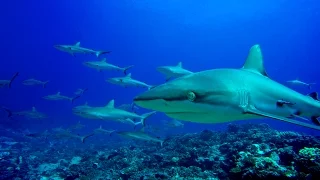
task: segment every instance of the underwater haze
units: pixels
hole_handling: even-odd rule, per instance
[[[214,0],[170,0],[94,0],[18,1],[14,0],[2,2],[0,8],[0,37],[1,41],[0,80],[8,80],[18,73],[10,85],[0,86],[0,118],[1,136],[21,139],[30,136],[27,142],[38,144],[48,144],[46,135],[45,140],[40,138],[30,139],[31,135],[25,132],[38,133],[60,127],[66,129],[80,122],[85,127],[63,137],[80,139],[81,141],[62,142],[61,146],[71,146],[75,153],[80,149],[91,151],[90,146],[105,143],[109,146],[117,142],[127,143],[128,141],[117,136],[91,137],[93,130],[102,127],[107,130],[142,132],[149,126],[152,136],[138,136],[144,140],[157,142],[150,147],[166,145],[161,139],[174,137],[176,142],[184,144],[184,134],[209,132],[216,133],[230,129],[230,122],[205,124],[172,119],[160,112],[150,116],[143,122],[138,119],[144,114],[152,111],[132,104],[135,97],[161,84],[175,81],[175,77],[166,81],[166,76],[156,69],[160,66],[177,66],[180,61],[183,68],[192,72],[221,68],[241,68],[245,62],[251,47],[256,44],[260,45],[263,55],[265,69],[269,78],[305,95],[319,90],[320,2],[313,0],[245,0],[241,1],[231,0],[218,1]],[[248,123],[265,134],[264,128],[260,127],[260,123],[267,123],[271,131],[302,133],[314,138],[320,135],[320,131],[291,124],[274,119],[263,117],[259,119],[232,121],[233,125],[245,129]],[[106,106],[113,98],[115,107],[125,104],[131,106],[125,110],[140,117],[128,119],[129,115],[124,118],[115,117],[113,121],[105,120],[100,111],[83,111],[75,113],[73,109],[86,103],[93,107]],[[58,174],[54,171],[39,169],[46,160],[42,160],[38,165],[34,165],[33,175],[29,174],[27,179],[49,177],[53,174],[57,177],[73,179],[90,176],[79,173],[75,176]],[[110,78],[129,76],[148,85],[144,87],[134,87],[127,85],[119,85],[106,81]],[[85,62],[102,61],[105,57],[106,62],[121,68],[131,66],[126,70],[97,70],[98,64],[90,68]],[[74,50],[80,41],[79,47],[87,48],[95,52],[68,53],[56,47],[58,45],[71,45],[67,50]],[[214,173],[201,178],[237,179],[238,175],[232,176],[228,172],[221,176]],[[18,171],[8,169],[0,171],[9,176],[1,176],[0,179],[10,179],[21,176],[9,175]],[[134,179],[138,176],[136,172],[129,174],[120,169],[122,179]],[[43,83],[27,85],[25,81],[32,78],[43,81]],[[189,167],[175,159],[168,158],[175,162],[170,166]],[[115,179],[117,172],[114,167],[113,176],[101,175],[102,179]],[[57,100],[47,96],[59,93],[65,97],[58,97],[66,100]],[[155,177],[162,179],[173,179],[173,175],[168,174]],[[316,125],[312,121],[301,116],[299,121]],[[79,88],[87,89],[81,96],[75,93]],[[184,176],[176,170],[173,174],[183,178],[191,177]],[[80,156],[78,151],[77,155],[69,153],[70,159]],[[106,51],[97,58],[96,51]],[[92,168],[103,168],[103,162],[99,164]],[[298,80],[302,83],[290,83],[289,80]],[[200,149],[204,144],[198,146],[188,144]],[[305,173],[318,177],[310,171]],[[199,165],[203,172],[206,166]],[[123,156],[131,152],[130,148]],[[180,122],[183,127],[176,127]],[[82,140],[83,135],[90,135]],[[72,161],[70,166],[78,163]],[[125,136],[133,136],[126,132]],[[199,141],[207,141],[201,137]],[[225,142],[234,143],[230,139]],[[34,114],[39,111],[44,114]],[[6,147],[0,144],[0,149]],[[73,169],[69,171],[80,172]],[[32,138],[38,135],[32,134]]]

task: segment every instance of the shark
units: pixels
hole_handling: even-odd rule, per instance
[[[23,116],[27,118],[28,119],[42,119],[47,118],[47,115],[43,113],[38,111],[36,108],[36,107],[33,106],[31,110],[19,111],[15,111],[17,112],[12,111],[9,109],[5,107],[2,107],[2,109],[6,111],[8,113],[8,117],[11,118],[14,116]]]
[[[85,102],[85,104],[77,106],[76,106],[71,110],[76,113],[78,112],[82,112],[80,111],[88,109],[93,108],[87,104],[89,103],[87,102]]]
[[[153,86],[147,84],[143,82],[136,80],[131,77],[131,73],[127,74],[126,76],[122,77],[116,77],[107,79],[106,81],[112,84],[121,85],[119,86],[127,87],[131,86],[136,87],[141,87],[149,89],[151,89]]]
[[[72,56],[76,56],[73,54],[77,53],[86,54],[92,54],[97,56],[95,57],[98,57],[103,54],[107,54],[111,52],[112,51],[97,51],[92,49],[86,48],[80,46],[80,42],[75,43],[77,44],[71,45],[55,45],[54,47],[59,50],[62,51],[66,52],[72,55]]]
[[[136,125],[141,124],[145,127],[145,120],[157,112],[154,111],[140,115],[120,109],[114,107],[114,100],[110,100],[105,106],[101,107],[93,107],[85,109],[81,109],[80,111],[74,111],[75,114],[81,116],[85,118],[93,119],[108,120],[115,120],[120,122],[133,124]],[[137,122],[134,122],[133,119],[138,119],[141,121]]]
[[[103,60],[97,61],[90,61],[84,62],[84,65],[88,67],[97,69],[100,73],[102,69],[103,70],[113,70],[122,71],[125,75],[127,74],[127,70],[128,70],[134,66],[132,65],[125,67],[121,67],[111,64],[107,62],[106,58],[101,59]]]
[[[87,88],[85,88],[83,89],[80,88],[78,89],[73,93],[78,96],[82,96],[84,93],[85,92],[89,89]]]
[[[162,148],[164,140],[162,140],[156,137],[151,136],[144,132],[143,129],[142,130],[136,131],[127,131],[117,132],[117,134],[119,134],[121,136],[133,139],[135,139],[147,141],[151,141],[160,143],[160,144]]]
[[[0,88],[8,86],[6,87],[11,88],[11,85],[13,81],[14,81],[19,74],[19,72],[16,72],[10,80],[0,80]]]
[[[314,92],[307,95],[302,94],[291,89],[271,79],[265,70],[262,52],[259,44],[252,46],[245,62],[242,68],[226,68],[206,70],[198,72],[178,78],[155,87],[135,97],[133,102],[141,107],[161,112],[174,119],[202,123],[221,123],[242,120],[268,118],[278,120],[313,129],[319,130],[320,102],[317,93]],[[298,120],[306,116],[310,122],[302,122]]]
[[[100,133],[105,134],[109,134],[109,136],[112,136],[110,135],[116,131],[117,130],[109,130],[103,129],[101,125],[100,126],[100,127],[94,130],[94,133]]]
[[[186,75],[188,75],[194,73],[190,71],[183,68],[182,66],[182,62],[180,62],[175,66],[163,66],[157,67],[157,71],[158,71],[165,75],[166,77],[166,81],[170,80],[171,78],[175,78],[180,77]]]
[[[48,95],[43,97],[43,99],[50,100],[68,100],[72,102],[73,103],[75,99],[79,98],[80,97],[79,95],[71,98],[72,97],[68,97],[60,94],[62,93],[58,92],[56,94]]]
[[[290,80],[286,82],[294,85],[298,85],[307,86],[310,90],[311,88],[311,86],[317,84],[315,83],[307,83],[300,80],[298,79],[294,79],[296,80]]]
[[[42,81],[32,78],[30,79],[25,80],[21,83],[24,85],[28,86],[41,85],[42,85],[43,88],[45,88],[48,82],[51,82],[49,81]]]

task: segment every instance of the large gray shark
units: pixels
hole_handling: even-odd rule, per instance
[[[75,99],[79,98],[80,97],[79,95],[71,98],[72,97],[68,97],[60,94],[62,93],[58,92],[56,94],[48,95],[43,97],[43,99],[50,100],[55,100],[53,101],[60,100],[68,100],[72,102],[73,103]]]
[[[121,71],[125,74],[127,74],[127,70],[133,67],[133,65],[132,65],[125,67],[121,67],[111,64],[106,61],[106,58],[104,58],[100,61],[90,61],[84,62],[84,66],[85,65],[88,67],[97,69],[100,73],[101,70],[114,70]]]
[[[9,80],[0,80],[0,88],[7,86],[10,88],[11,88],[11,85],[14,80],[19,74],[18,72],[16,73],[15,73],[13,77]]]
[[[249,54],[245,63],[241,69],[215,69],[203,71],[184,76],[155,87],[150,90],[135,97],[134,102],[138,105],[142,107],[162,112],[172,118],[189,121],[203,123],[220,123],[240,120],[266,118],[270,118],[314,129],[320,130],[318,118],[320,115],[320,102],[316,93],[312,93],[308,95],[301,94],[270,79],[265,71],[262,53],[259,45],[254,45],[250,50]],[[317,125],[314,125],[296,120],[294,118],[303,118],[305,117],[311,118],[312,122]]]
[[[132,80],[131,73],[127,74],[126,76],[122,77],[118,77],[110,78],[107,80],[106,81],[112,84],[121,85],[119,86],[127,87],[131,86],[136,87],[143,87],[149,89],[153,87],[153,86],[147,84],[143,82],[133,79]]]
[[[103,54],[110,53],[110,51],[97,51],[95,50],[82,47],[80,47],[80,42],[75,43],[77,44],[71,45],[55,45],[54,47],[59,50],[62,51],[66,52],[72,55],[72,56],[76,56],[73,54],[77,53],[86,54],[93,54],[97,56],[98,57]]]
[[[30,79],[25,80],[21,83],[24,85],[31,86],[39,85],[43,85],[42,86],[44,89],[49,81],[42,81],[32,78]]]
[[[85,118],[92,119],[109,120],[113,120],[125,123],[129,123],[132,124],[137,125],[141,123],[144,127],[145,123],[145,120],[156,112],[154,111],[140,115],[120,109],[114,107],[114,100],[110,100],[107,105],[102,107],[93,107],[85,109],[82,109],[79,111],[74,110],[74,113]],[[137,119],[142,120],[139,122],[134,122],[133,119]]]
[[[158,71],[162,73],[166,76],[166,81],[167,81],[172,78],[176,78],[193,73],[193,72],[190,71],[183,68],[182,66],[182,62],[180,62],[175,66],[161,66],[157,68]]]

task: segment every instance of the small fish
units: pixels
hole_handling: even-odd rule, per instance
[[[128,70],[134,66],[132,65],[125,67],[121,67],[108,63],[107,64],[106,58],[104,58],[100,61],[92,61],[84,62],[84,66],[85,65],[88,67],[97,69],[100,73],[101,70],[116,70],[121,71],[125,74],[127,74],[127,70]]]
[[[100,55],[109,53],[112,51],[97,51],[95,50],[82,47],[80,47],[80,42],[75,43],[77,44],[71,45],[55,45],[54,47],[59,50],[62,51],[66,52],[72,55],[72,56],[76,56],[73,54],[77,53],[84,54],[93,54],[97,56],[95,57],[99,57]]]
[[[18,72],[16,73],[15,73],[13,77],[9,80],[0,80],[0,88],[7,86],[9,88],[11,88],[11,85],[12,83],[19,74],[19,72]]]
[[[186,75],[188,75],[194,73],[190,71],[183,68],[182,66],[182,62],[180,62],[175,66],[161,66],[157,68],[158,71],[162,73],[166,76],[166,81],[167,81],[172,78],[176,78]]]
[[[43,87],[44,88],[45,88],[48,82],[51,82],[49,81],[42,81],[31,78],[32,79],[28,79],[23,81],[23,85],[31,86],[38,85],[42,85]]]
[[[61,95],[60,92],[55,93],[57,94],[48,95],[43,97],[43,99],[50,100],[55,100],[53,101],[60,100],[68,100],[72,102],[73,103],[75,99],[79,98],[81,96],[77,96],[73,97],[73,98]]]
[[[315,83],[306,83],[297,79],[293,80],[290,80],[286,82],[293,84],[294,85],[298,85],[307,86],[310,90],[311,88],[311,86],[317,84]]]
[[[143,87],[148,89],[152,89],[150,88],[154,87],[143,82],[133,79],[132,80],[131,73],[130,73],[123,77],[120,77],[110,78],[107,80],[106,81],[112,84],[121,85],[119,86],[127,87],[131,86],[132,87]]]

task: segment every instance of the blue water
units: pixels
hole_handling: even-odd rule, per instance
[[[265,59],[266,69],[271,78],[282,83],[288,80],[298,78],[307,82],[319,82],[318,69],[320,38],[320,3],[316,0],[298,0],[294,1],[286,0],[245,0],[241,1],[231,0],[218,1],[210,0],[195,1],[189,0],[172,1],[168,0],[145,1],[141,0],[110,0],[106,1],[100,0],[89,1],[71,0],[43,1],[35,0],[31,1],[7,1],[1,2],[0,11],[0,38],[1,42],[0,73],[0,79],[9,79],[16,71],[21,73],[13,84],[11,89],[4,88],[0,90],[0,104],[15,110],[27,110],[34,106],[40,111],[49,114],[49,119],[37,120],[18,118],[10,121],[4,118],[5,113],[0,112],[2,126],[13,128],[28,129],[39,131],[49,128],[72,125],[80,121],[87,126],[85,131],[91,131],[101,124],[105,127],[121,129],[131,129],[132,127],[121,124],[83,119],[72,114],[72,107],[83,104],[87,101],[91,106],[103,106],[111,99],[115,99],[116,105],[131,103],[133,97],[146,90],[139,88],[124,88],[106,83],[105,80],[110,77],[122,76],[122,72],[110,71],[98,72],[83,65],[84,61],[97,60],[96,56],[86,55],[77,55],[73,57],[69,54],[57,50],[53,46],[59,44],[73,44],[80,40],[81,46],[101,50],[111,50],[111,54],[101,56],[107,57],[109,62],[121,66],[135,65],[130,71],[133,78],[143,81],[149,84],[156,85],[164,82],[164,76],[155,70],[157,66],[166,65],[174,65],[182,60],[184,68],[193,71],[224,67],[237,68],[242,66],[250,47],[257,43],[261,45]],[[73,104],[66,101],[46,101],[40,97],[61,91],[62,94],[71,96],[77,88],[89,88],[88,92]],[[311,130],[268,119],[249,122],[266,122],[276,129],[302,131],[315,134],[320,134]],[[205,129],[224,129],[226,125],[220,124],[215,125],[187,123],[183,131],[188,132],[195,132]],[[34,78],[42,80],[50,80],[47,88],[23,86],[21,82],[29,78]],[[168,118],[159,113],[148,121],[152,124]],[[291,87],[300,92],[306,94],[310,92],[306,87]],[[314,85],[313,91],[319,90],[319,85]]]

